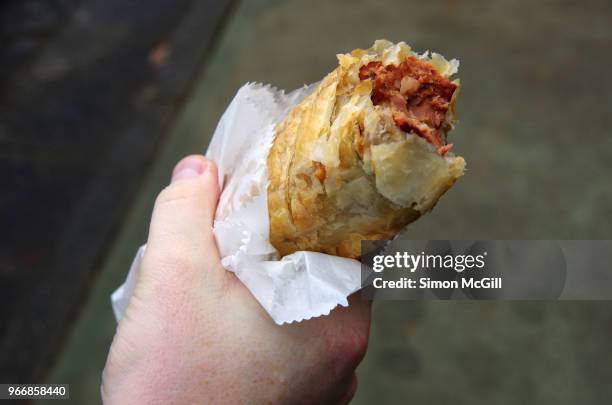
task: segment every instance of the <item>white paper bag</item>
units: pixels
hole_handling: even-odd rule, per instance
[[[361,287],[360,263],[355,260],[312,252],[297,252],[279,259],[276,251],[269,241],[269,221],[267,199],[267,173],[266,160],[274,135],[273,129],[293,107],[314,89],[315,84],[286,94],[269,86],[249,82],[240,89],[221,118],[212,139],[206,156],[217,163],[222,192],[215,218],[214,231],[224,267],[235,274],[242,281],[277,324],[299,321],[327,314],[338,305],[348,306],[347,297]],[[121,318],[132,293],[140,260],[145,251],[142,246],[132,264],[125,283],[114,292],[111,298],[116,318]]]

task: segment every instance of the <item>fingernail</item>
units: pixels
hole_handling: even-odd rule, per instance
[[[206,161],[200,158],[194,157],[189,157],[180,162],[174,172],[171,181],[173,182],[177,180],[197,177],[202,174],[205,170],[207,165]]]

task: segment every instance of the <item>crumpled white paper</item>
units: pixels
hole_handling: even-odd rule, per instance
[[[348,306],[347,297],[361,287],[360,263],[354,260],[313,252],[297,252],[279,259],[277,252],[269,241],[269,221],[267,201],[267,175],[266,158],[274,136],[273,129],[293,107],[314,89],[314,85],[296,90],[288,94],[265,85],[248,83],[240,89],[221,118],[212,139],[206,156],[217,163],[222,192],[215,218],[214,231],[224,267],[235,274],[242,281],[277,324],[289,323],[326,315],[338,305]],[[113,293],[111,299],[115,315],[118,320],[122,317],[133,290],[141,257],[144,253],[145,245],[139,249],[123,285]]]

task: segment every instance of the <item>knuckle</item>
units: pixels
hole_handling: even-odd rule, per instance
[[[158,314],[169,314],[176,317],[177,310],[189,303],[186,294],[194,286],[198,284],[201,273],[198,269],[197,265],[188,254],[182,254],[178,249],[171,251],[167,251],[160,254],[153,254],[147,258],[149,260],[144,264],[154,263],[146,269],[146,277],[141,284],[146,285],[146,290],[155,297],[155,301]]]
[[[202,191],[198,181],[179,181],[168,186],[161,191],[157,197],[155,204],[157,206],[183,201],[187,201],[199,198],[203,192]]]
[[[368,330],[364,328],[356,328],[355,330],[351,331],[347,334],[346,342],[347,350],[349,354],[349,362],[356,367],[360,363],[364,357],[367,350],[369,336]]]
[[[150,256],[145,258],[150,260],[153,264],[160,274],[169,275],[185,274],[194,270],[195,264],[192,255],[178,244],[169,244],[163,251],[154,253]]]
[[[345,328],[335,345],[335,354],[341,369],[347,372],[353,371],[363,359],[367,350],[369,337],[369,328],[361,325],[354,325],[353,327]]]

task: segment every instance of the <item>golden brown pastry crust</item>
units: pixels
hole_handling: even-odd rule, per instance
[[[393,44],[387,41],[376,41],[373,48],[338,56],[339,66],[324,78],[313,93],[294,108],[276,129],[275,138],[268,157],[268,203],[270,222],[270,241],[282,256],[301,250],[314,251],[352,258],[360,257],[361,240],[391,239],[405,226],[433,207],[444,192],[463,174],[465,160],[450,153],[441,157],[434,147],[417,135],[404,133],[395,126],[389,112],[382,106],[374,106],[370,98],[372,84],[370,80],[359,80],[358,68],[371,61],[381,61],[386,64],[397,64],[413,54],[405,43]],[[428,61],[443,75],[450,76],[456,69],[456,61],[449,62],[435,53]],[[451,128],[454,120],[454,108],[446,114],[445,128]]]

